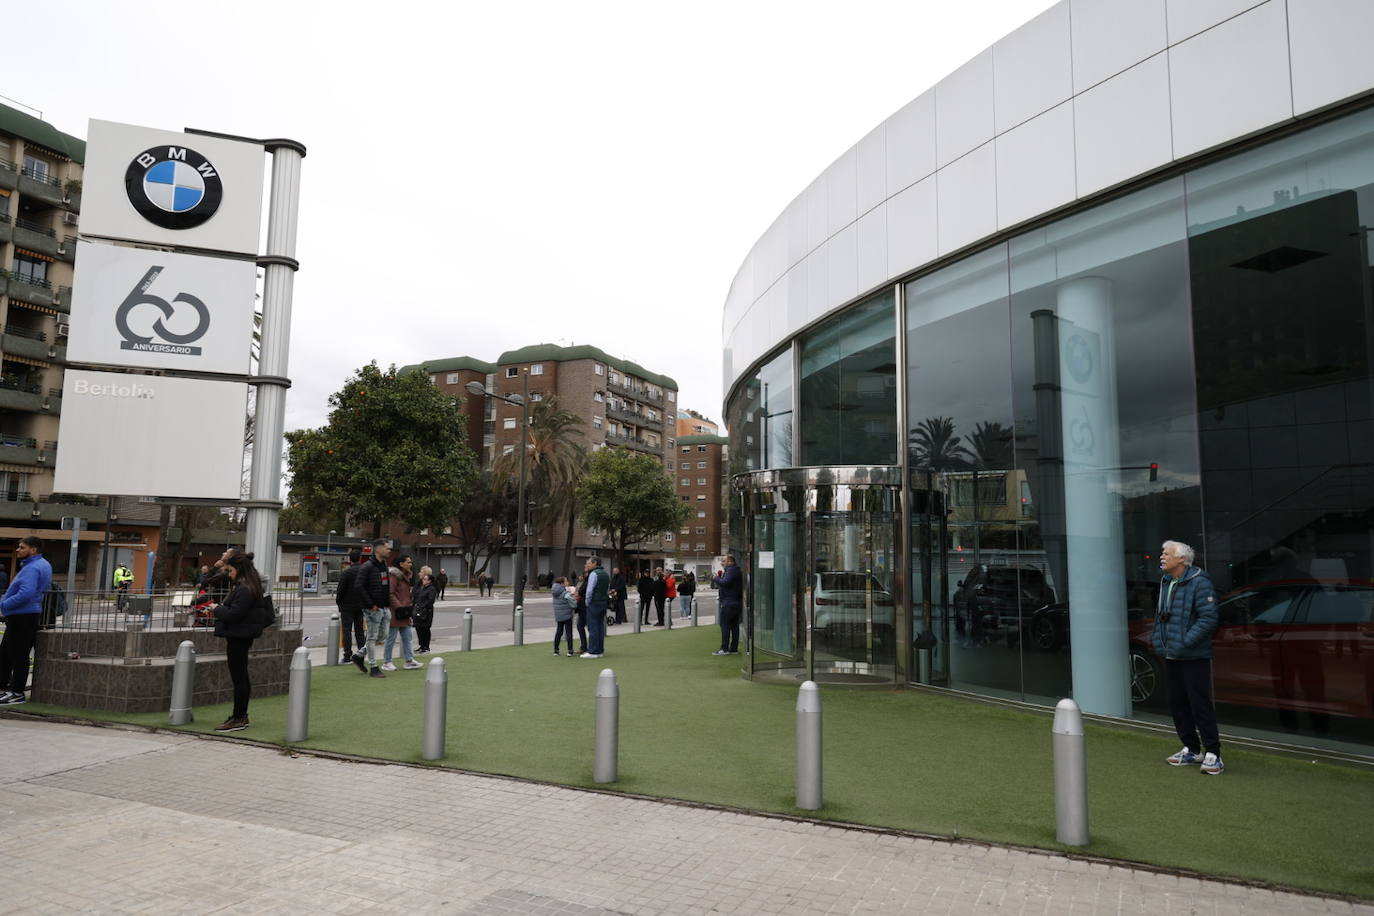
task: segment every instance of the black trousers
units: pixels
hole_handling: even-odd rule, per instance
[[[626,607],[626,602],[625,597],[621,596],[614,599],[613,604],[614,619],[616,624],[622,624],[627,622]]]
[[[37,613],[8,615],[4,619],[6,630],[0,642],[0,690],[25,693],[29,672],[29,657],[35,645],[41,615]]]
[[[742,609],[737,606],[725,606],[718,609],[718,620],[721,633],[721,651],[732,652],[738,651],[739,638]]]
[[[652,596],[640,595],[639,600],[638,614],[641,624],[649,624],[649,612],[653,601]]]
[[[664,610],[665,606],[666,596],[661,596],[655,595],[653,600],[656,616],[656,625],[663,625],[665,621]]]
[[[431,625],[422,625],[415,622],[414,627],[418,641],[418,648],[426,651],[430,650],[431,629]]]
[[[1212,663],[1210,659],[1165,660],[1170,710],[1180,740],[1193,754],[1203,750],[1220,755],[1219,733],[1212,692]]]
[[[233,688],[233,718],[246,718],[251,691],[248,669],[248,656],[254,638],[226,637],[227,645],[227,662]]]
[[[365,626],[363,613],[360,609],[348,610],[340,608],[339,611],[343,645],[343,650],[346,655],[352,655],[354,651],[354,645],[356,641],[358,653],[364,651],[365,639]]]
[[[557,653],[560,641],[566,636],[567,647],[569,655],[573,654],[573,621],[556,621],[556,632],[554,642],[554,649]],[[585,644],[585,627],[583,638]]]
[[[578,611],[575,615],[575,620],[579,641],[579,651],[584,652],[588,651],[588,641],[586,623],[586,615],[584,611]]]

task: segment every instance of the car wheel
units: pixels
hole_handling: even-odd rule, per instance
[[[1164,675],[1159,663],[1154,657],[1139,649],[1132,649],[1130,656],[1131,694],[1133,703],[1143,706],[1154,707],[1163,705],[1164,689]]]
[[[1030,641],[1037,649],[1048,651],[1058,648],[1060,644],[1060,638],[1059,626],[1052,617],[1043,614],[1032,618],[1029,627]]]

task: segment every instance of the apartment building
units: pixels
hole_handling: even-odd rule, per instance
[[[678,437],[693,435],[720,435],[720,430],[718,424],[696,411],[688,409],[679,409],[677,413],[676,429]]]
[[[70,535],[59,528],[64,517],[82,517],[90,527],[79,533],[78,574],[95,582],[109,501],[79,494],[53,494],[53,468],[57,454],[63,371],[70,309],[85,143],[18,109],[0,105],[0,316],[4,333],[0,337],[0,567],[11,572],[16,539],[31,534],[65,541]],[[68,552],[56,546],[47,553],[59,575],[66,573]],[[129,551],[139,573],[146,564],[146,551]],[[148,542],[130,529],[120,535],[146,549]]]
[[[673,566],[695,571],[700,579],[712,569],[714,558],[722,554],[722,546],[726,541],[723,528],[728,523],[726,471],[728,467],[728,438],[713,434],[693,434],[679,436],[672,459],[676,464],[673,474],[678,496],[693,509],[691,515],[678,531],[678,544],[673,556]]]
[[[676,463],[673,453],[677,443],[677,386],[674,380],[594,347],[539,344],[503,352],[493,364],[465,356],[430,361],[402,368],[424,370],[441,390],[461,400],[468,422],[469,442],[487,468],[502,454],[514,454],[520,441],[520,407],[500,400],[471,395],[465,387],[476,380],[503,397],[527,394],[531,405],[556,395],[560,406],[576,414],[583,422],[577,427],[582,444],[590,450],[615,446],[654,456],[669,474]],[[606,555],[607,543],[603,533],[574,526],[572,556],[564,556],[567,533],[566,523],[534,518],[527,524],[530,582],[550,572],[557,574],[580,567],[585,556]],[[456,534],[421,531],[416,548],[422,559],[440,557],[451,578],[467,576]],[[661,540],[637,545],[631,556],[632,567],[660,565],[677,550],[677,532],[665,532]],[[500,582],[510,582],[514,561],[509,554],[487,569]],[[416,542],[415,534],[397,534],[403,541]]]

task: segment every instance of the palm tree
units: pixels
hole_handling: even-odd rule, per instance
[[[917,467],[932,471],[943,471],[967,466],[972,455],[961,442],[961,437],[954,433],[954,421],[948,417],[932,417],[921,421],[909,432],[909,440]]]
[[[1013,466],[1012,430],[997,421],[981,421],[968,439],[973,449],[977,465],[980,469],[1009,469]]]
[[[535,517],[545,519],[544,524],[551,524],[574,512],[575,501],[572,496],[578,485],[586,457],[580,429],[584,421],[579,415],[559,405],[557,395],[531,403],[525,439],[527,470],[527,508],[530,513],[528,525],[531,530],[539,530]],[[499,456],[493,464],[493,482],[499,487],[513,487],[518,483],[519,455],[513,452]]]

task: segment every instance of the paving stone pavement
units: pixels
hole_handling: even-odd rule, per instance
[[[1359,914],[1374,916],[1374,906],[1162,874],[1052,855],[858,830],[431,769],[318,758],[226,740],[0,717],[0,819],[6,840],[0,875],[0,913],[224,913],[681,914],[977,914]]]

